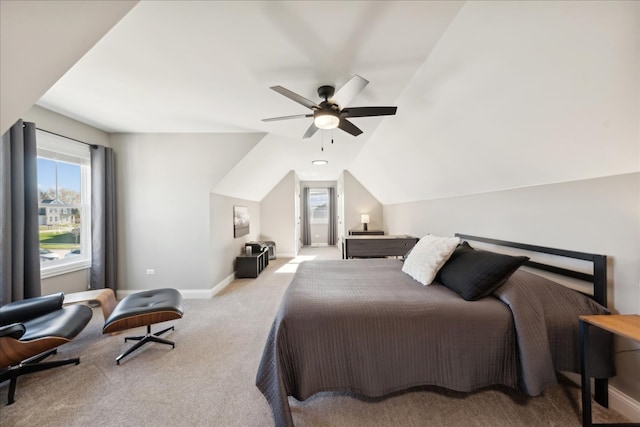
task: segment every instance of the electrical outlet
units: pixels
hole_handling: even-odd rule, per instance
[[[146,274],[149,275],[155,275],[155,269],[146,269]]]

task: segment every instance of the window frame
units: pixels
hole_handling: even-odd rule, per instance
[[[309,198],[308,202],[309,214],[309,224],[316,225],[329,225],[329,188],[317,188],[309,187]],[[320,205],[312,203],[312,193],[318,194],[322,194],[325,198],[326,202],[325,206],[326,216],[323,218],[317,218],[314,214],[316,210]]]
[[[37,155],[38,159],[42,159],[79,165],[81,184],[80,189],[81,199],[79,204],[71,203],[56,204],[56,208],[62,208],[79,209],[81,221],[80,234],[80,255],[67,258],[67,257],[40,263],[41,278],[43,279],[90,268],[91,264],[91,170],[90,147],[86,145],[65,137],[48,133],[36,129]],[[38,193],[38,216],[40,216],[40,209],[44,208],[46,213],[47,204],[42,204]],[[40,183],[38,179],[38,192],[40,191]],[[40,233],[40,224],[38,220],[38,225]],[[59,216],[57,212],[54,216]]]

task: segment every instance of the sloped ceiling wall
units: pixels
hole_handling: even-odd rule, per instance
[[[367,132],[367,139],[342,152],[317,179],[333,179],[346,168],[383,204],[423,200],[633,172],[640,170],[639,65],[640,2],[563,2],[483,1],[454,6],[457,14],[416,74],[407,82],[385,82],[382,75],[374,77],[378,90],[388,84],[399,86],[398,115]],[[2,132],[9,126],[98,39],[137,2],[2,2]],[[303,151],[299,141],[270,133],[220,181],[214,191],[251,200],[261,200],[291,168],[306,180],[313,180],[316,169],[309,169],[311,155],[319,155],[316,143],[314,154]],[[29,55],[46,64],[24,62],[15,70],[16,58],[23,60],[30,46],[17,44],[15,35],[29,31],[30,25],[38,26],[24,39],[38,49]],[[15,19],[16,14],[26,14],[31,4],[39,6],[41,21]],[[355,160],[340,167],[340,158]],[[89,21],[91,30],[81,26]],[[55,52],[55,58],[42,52]],[[83,42],[76,36],[83,33]]]
[[[4,134],[43,94],[125,15],[137,4],[138,0],[100,1],[83,2],[73,1],[4,1],[0,1],[0,43],[2,55],[0,62],[0,85],[1,101],[0,134]]]
[[[640,2],[468,2],[463,7],[431,54],[398,99],[399,113],[394,120],[383,121],[348,170],[384,204],[432,199],[627,173],[640,170],[639,105],[639,32]]]

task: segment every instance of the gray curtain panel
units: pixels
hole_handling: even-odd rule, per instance
[[[38,211],[36,125],[32,123],[20,120],[8,131],[2,135],[2,144],[0,148],[0,306],[12,302],[41,295],[41,286],[39,246]]]
[[[309,219],[310,212],[309,205],[309,194],[310,190],[308,186],[303,188],[302,209],[302,245],[311,245],[310,217]]]
[[[113,149],[102,146],[94,146],[91,150],[91,201],[92,263],[90,275],[90,289],[112,288],[115,292],[117,288],[116,220],[115,169],[115,162]]]
[[[336,223],[336,213],[335,188],[329,186],[328,191],[329,196],[328,217],[329,215],[328,222],[328,245],[336,245],[337,232]]]

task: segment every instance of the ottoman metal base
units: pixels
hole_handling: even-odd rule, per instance
[[[125,337],[125,343],[129,340],[139,341],[115,359],[118,365],[119,365],[121,359],[122,359],[145,344],[149,342],[153,342],[170,345],[175,349],[175,342],[161,338],[159,336],[170,330],[174,330],[174,327],[172,326],[161,331],[151,334],[151,326],[147,324],[147,331],[146,335],[142,336]]]

